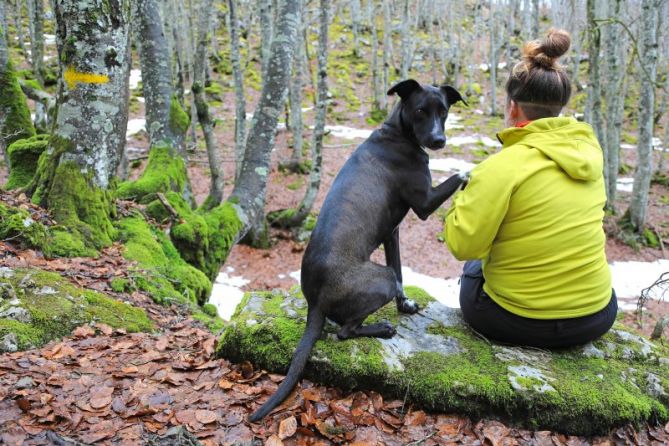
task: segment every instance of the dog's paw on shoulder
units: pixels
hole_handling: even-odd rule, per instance
[[[409,299],[405,298],[397,301],[397,307],[399,312],[410,314],[414,314],[419,311],[420,307],[417,303]]]

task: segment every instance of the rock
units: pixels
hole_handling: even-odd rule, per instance
[[[0,301],[3,300],[13,300],[17,299],[17,296],[15,291],[13,287],[10,283],[0,283]]]
[[[464,413],[478,417],[496,416],[528,428],[557,430],[563,433],[589,435],[607,432],[611,428],[631,423],[662,422],[669,420],[669,385],[668,348],[654,343],[618,324],[601,339],[577,348],[553,351],[497,345],[479,337],[466,326],[459,310],[443,306],[420,289],[407,286],[406,293],[424,308],[416,315],[398,315],[392,302],[367,319],[367,323],[389,320],[398,330],[393,339],[359,339],[337,341],[335,324],[327,324],[312,353],[303,377],[325,384],[345,388],[375,390],[427,410]],[[247,293],[219,340],[218,354],[234,361],[250,360],[260,367],[275,373],[285,373],[294,349],[302,335],[306,318],[306,303],[296,288],[289,292],[281,291]]]
[[[0,352],[10,352],[10,353],[18,351],[18,343],[16,335],[13,333],[9,333],[1,338],[0,343]]]
[[[32,319],[30,313],[26,309],[19,307],[11,307],[4,311],[0,312],[0,318],[12,319],[13,320],[24,323],[30,323]]]
[[[17,389],[26,389],[31,388],[35,386],[35,384],[32,378],[28,376],[25,376],[17,381],[14,386]]]
[[[9,278],[13,276],[14,274],[13,270],[11,268],[5,267],[0,267],[0,278]]]

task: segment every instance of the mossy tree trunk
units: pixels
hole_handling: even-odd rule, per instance
[[[151,146],[149,161],[143,175],[135,182],[122,184],[119,188],[119,196],[140,201],[146,196],[159,192],[173,191],[179,193],[183,198],[192,203],[192,193],[186,170],[187,157],[184,145],[185,135],[190,123],[188,115],[183,109],[176,96],[172,76],[171,57],[167,44],[157,0],[137,0],[136,5],[137,30],[140,37],[140,59],[146,108],[146,125]],[[160,157],[153,152],[160,151]]]
[[[206,208],[210,209],[220,204],[223,198],[223,173],[217,143],[213,131],[213,124],[204,92],[207,63],[207,54],[208,44],[211,40],[209,36],[211,25],[211,12],[213,5],[213,0],[204,0],[200,5],[198,24],[198,35],[196,51],[194,62],[194,81],[192,87],[198,120],[202,128],[205,140],[211,177],[209,194],[205,202]]]
[[[320,4],[319,15],[318,68],[316,116],[311,147],[311,158],[312,164],[307,189],[301,202],[295,210],[282,211],[269,217],[272,224],[283,227],[293,227],[300,226],[312,210],[320,186],[322,165],[322,148],[327,106],[327,95],[328,91],[327,78],[329,7],[329,0],[321,0]]]
[[[299,21],[298,17],[301,5],[301,0],[286,0],[280,2],[277,25],[271,47],[266,75],[263,81],[263,86],[260,99],[256,108],[246,144],[245,154],[240,175],[232,194],[232,200],[238,202],[241,207],[243,225],[239,235],[241,239],[251,228],[262,228],[264,224],[264,208],[267,182],[270,169],[270,153],[274,143],[278,119],[284,105],[289,83],[291,62],[294,50]]]
[[[5,29],[0,31],[0,146],[7,162],[7,149],[11,143],[19,139],[28,138],[35,135],[35,131],[31,119],[25,96],[22,91],[9,58],[9,54],[7,42],[5,39]]]
[[[657,49],[658,45],[657,36],[658,13],[661,9],[661,0],[642,0],[641,25],[643,29],[640,54],[642,74],[639,104],[639,112],[638,119],[639,131],[637,151],[638,155],[638,162],[635,173],[632,197],[628,210],[630,222],[635,230],[640,233],[644,230],[647,218],[647,212],[653,160],[652,155],[653,149],[652,145],[656,80],[657,76]]]
[[[49,144],[42,158],[31,189],[33,201],[50,209],[55,220],[62,225],[61,236],[53,243],[62,246],[54,252],[63,255],[90,255],[93,248],[99,248],[110,244],[114,233],[110,218],[113,213],[112,192],[113,180],[125,142],[128,106],[128,82],[130,61],[129,38],[130,0],[111,2],[96,0],[85,2],[73,0],[58,0],[53,3],[57,26],[58,59],[61,65],[61,76],[57,98],[57,116]]]
[[[44,35],[43,31],[44,9],[43,0],[27,0],[27,7],[29,15],[29,21],[30,41],[31,45],[30,56],[33,72],[40,87],[43,87],[45,71],[44,64]],[[47,111],[45,106],[38,101],[35,105],[35,124],[41,133],[48,133]]]

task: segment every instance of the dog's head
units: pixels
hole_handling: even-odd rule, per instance
[[[400,118],[405,131],[411,132],[421,146],[434,150],[440,149],[445,146],[446,140],[444,133],[444,127],[450,106],[459,101],[467,104],[456,89],[447,85],[436,87],[428,85],[422,85],[413,79],[409,79],[398,83],[388,90],[388,95],[399,94],[401,101]]]

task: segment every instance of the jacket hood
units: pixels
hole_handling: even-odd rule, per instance
[[[514,145],[523,145],[537,149],[552,160],[572,178],[579,180],[594,181],[602,177],[603,173],[603,157],[602,150],[590,124],[579,122],[570,117],[558,117],[538,119],[521,128],[514,127],[505,129],[499,133],[498,137],[504,148]]]

